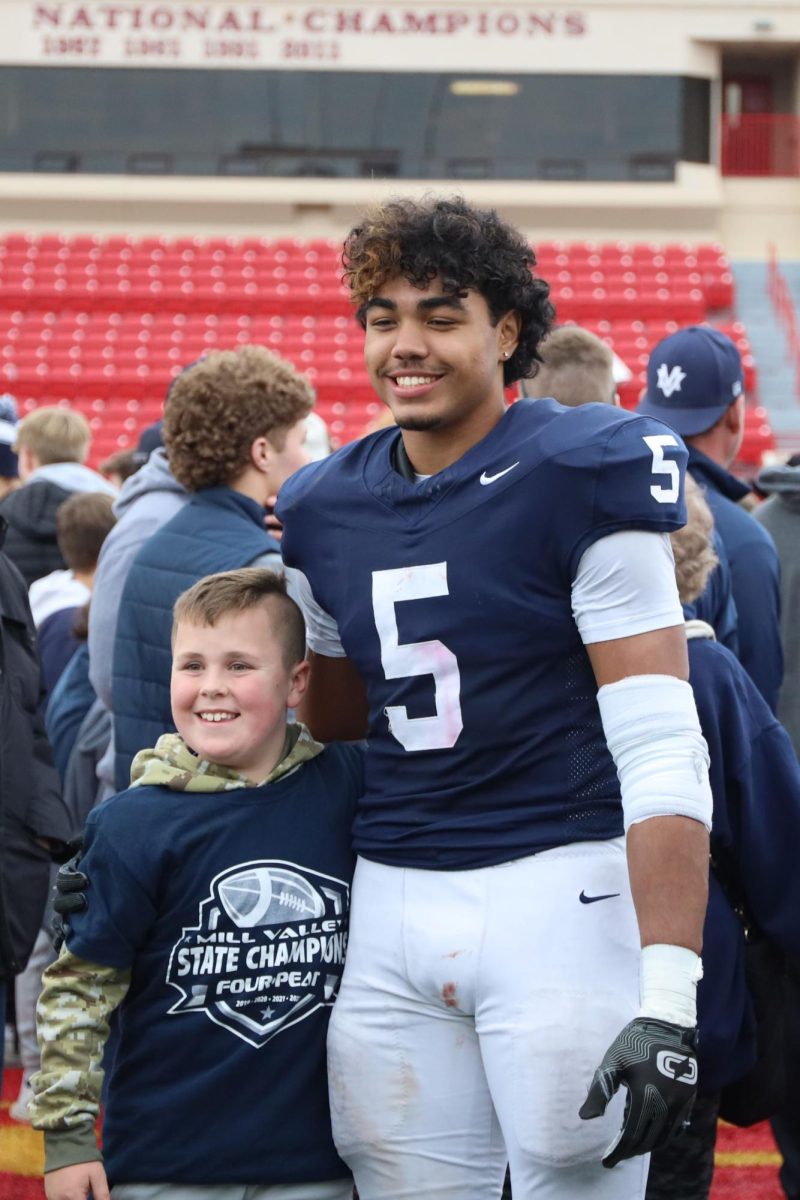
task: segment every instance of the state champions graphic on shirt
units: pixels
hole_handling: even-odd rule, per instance
[[[212,880],[210,895],[200,903],[197,926],[185,928],[170,955],[165,981],[180,991],[180,997],[168,1014],[200,1012],[258,1049],[278,1034],[335,1000],[341,979],[346,949],[350,886],[341,880],[280,860],[253,860],[225,870]]]

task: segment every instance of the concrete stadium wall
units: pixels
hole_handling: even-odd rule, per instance
[[[142,64],[129,48],[143,39],[123,37],[127,29],[175,18],[169,33],[190,66],[205,44],[188,33],[181,42],[179,23],[195,10],[249,21],[257,8],[274,22],[291,21],[299,37],[337,38],[341,68],[424,69],[553,72],[688,74],[712,80],[712,130],[719,125],[724,62],[786,58],[788,107],[800,115],[800,4],[783,0],[550,0],[544,5],[468,0],[363,0],[246,4],[239,0],[136,0],[112,6],[95,0],[0,0],[0,63],[91,66],[77,42],[96,42],[94,65],[115,65],[127,72]],[[800,179],[723,179],[717,166],[681,163],[674,183],[452,182],[375,181],[355,179],[112,176],[71,174],[0,174],[0,233],[15,230],[147,234],[341,236],[367,205],[391,193],[461,191],[476,202],[495,205],[535,238],[721,241],[735,258],[763,258],[770,240],[784,258],[800,259]],[[261,59],[248,65],[290,68],[294,63],[272,61],[287,43],[284,35],[259,40]],[[397,35],[397,24],[410,9],[440,23]],[[500,17],[521,21],[525,35],[504,33]],[[175,62],[147,60],[146,66],[175,66]],[[232,65],[203,61],[205,67]]]
[[[722,179],[715,167],[680,163],[676,183],[619,184],[463,182],[415,183],[393,181],[288,179],[284,180],[108,176],[0,175],[0,233],[14,231],[150,235],[341,237],[367,206],[391,194],[460,191],[476,203],[496,206],[535,239],[574,239],[660,241],[721,241],[734,258],[764,258],[770,241],[775,243],[782,257],[800,259],[800,180]]]

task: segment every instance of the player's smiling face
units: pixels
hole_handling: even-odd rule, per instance
[[[389,407],[401,429],[418,432],[459,431],[476,442],[492,428],[504,411],[503,363],[516,347],[518,321],[514,312],[493,324],[487,302],[478,292],[446,293],[439,279],[420,289],[404,278],[396,278],[384,283],[366,307],[365,360],[375,391]]]
[[[223,615],[214,626],[197,625],[184,620],[179,623],[175,636],[171,682],[172,715],[179,734],[200,757],[235,770],[257,782],[265,778],[279,761],[286,735],[286,709],[296,705],[305,690],[308,666],[302,662],[289,669],[284,663],[281,646],[272,631],[270,603],[247,610]]]

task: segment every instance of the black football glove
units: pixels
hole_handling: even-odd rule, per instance
[[[53,890],[53,907],[55,914],[53,922],[54,947],[59,950],[64,941],[69,928],[69,918],[71,914],[85,910],[88,906],[85,892],[89,885],[89,879],[79,868],[81,853],[79,849],[70,860],[62,865],[57,873]]]
[[[622,1128],[605,1153],[602,1166],[610,1168],[625,1159],[648,1152],[665,1144],[688,1123],[697,1090],[696,1030],[664,1021],[640,1017],[633,1020],[623,1029],[609,1048],[595,1074],[586,1099],[579,1112],[581,1119],[591,1119],[603,1114],[611,1098],[622,1084],[627,1092]]]

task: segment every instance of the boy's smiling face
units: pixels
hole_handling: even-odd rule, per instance
[[[285,740],[287,708],[296,706],[306,689],[309,667],[304,661],[286,667],[283,647],[273,631],[274,602],[269,601],[242,612],[231,612],[220,617],[213,626],[199,625],[183,620],[178,623],[174,641],[171,692],[173,718],[179,734],[199,757],[232,769],[257,783],[267,777],[280,759]]]

